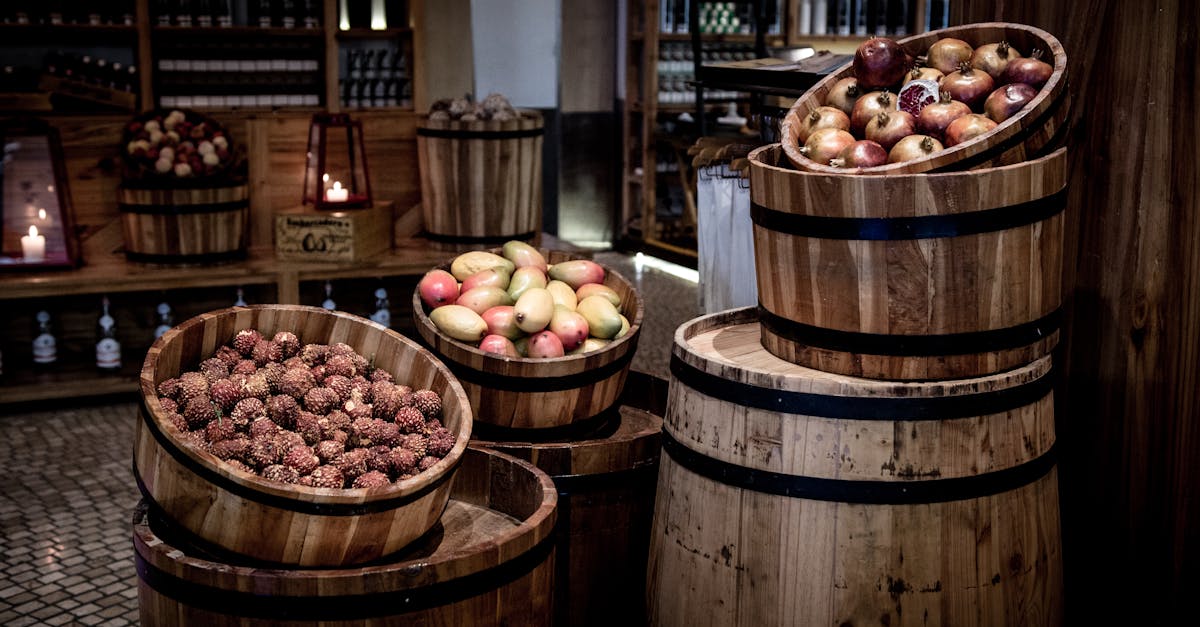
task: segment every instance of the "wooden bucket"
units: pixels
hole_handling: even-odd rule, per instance
[[[249,190],[247,185],[198,188],[138,188],[122,184],[117,191],[127,258],[134,261],[153,263],[216,263],[244,258],[247,246],[249,211]]]
[[[642,322],[643,308],[636,289],[621,275],[605,265],[605,284],[616,292],[621,300],[620,312],[631,322],[629,332],[599,351],[556,358],[511,358],[485,352],[441,333],[430,320],[418,290],[414,290],[412,304],[415,325],[422,339],[450,369],[467,392],[476,421],[498,427],[520,430],[559,429],[532,437],[577,436],[595,427],[604,411],[616,406],[635,352]],[[549,264],[586,257],[565,252],[539,249]],[[505,440],[523,437],[510,431]],[[449,270],[448,262],[438,267]]]
[[[1067,86],[1067,56],[1059,40],[1045,30],[1020,24],[997,22],[957,26],[912,36],[898,41],[913,56],[923,55],[933,42],[948,37],[964,40],[973,47],[1006,40],[1027,57],[1036,48],[1043,52],[1042,60],[1052,65],[1053,73],[1037,96],[1020,112],[984,135],[920,159],[857,170],[869,174],[893,174],[956,170],[1011,164],[1039,157],[1063,145],[1069,125],[1070,95]],[[852,64],[848,63],[842,68],[828,75],[799,98],[781,123],[781,137],[786,155],[796,168],[806,171],[843,174],[847,171],[818,163],[800,155],[797,140],[799,122],[813,110],[825,103],[827,95],[837,81],[854,75]]]
[[[667,392],[667,380],[632,370],[611,423],[585,439],[542,441],[495,441],[479,438],[485,429],[477,429],[471,445],[494,449],[530,462],[551,475],[559,494],[556,534],[556,571],[555,622],[561,626],[602,626],[643,624],[645,615],[643,583],[646,571],[649,535],[654,502],[663,413]]]
[[[541,113],[535,110],[519,110],[520,118],[509,121],[491,121],[430,120],[427,115],[418,122],[417,138],[425,237],[450,247],[480,248],[516,239],[536,244],[540,235],[542,220],[542,177],[543,121]]]
[[[873,176],[812,174],[789,169],[778,143],[751,152],[751,216],[754,223],[755,257],[764,347],[787,361],[829,372],[893,380],[969,378],[1012,369],[1049,353],[1058,341],[1060,321],[1063,215],[1066,204],[1067,149],[1021,164],[955,173]]]
[[[222,550],[276,564],[308,566],[341,566],[369,561],[397,552],[435,525],[450,495],[451,482],[471,433],[471,411],[465,394],[451,373],[432,355],[416,343],[377,323],[341,312],[292,305],[263,305],[219,310],[197,316],[166,332],[150,348],[142,368],[140,416],[135,425],[134,474],[145,499],[174,527],[185,530]],[[206,451],[182,443],[158,401],[156,390],[160,382],[192,368],[243,329],[258,328],[267,338],[284,329],[295,333],[304,344],[344,342],[413,389],[430,388],[442,396],[443,423],[456,437],[455,446],[440,462],[414,477],[378,489],[327,489],[277,483],[232,467]]]
[[[527,463],[495,452],[467,448],[446,509],[431,531],[402,553],[386,561],[345,569],[271,569],[225,556],[214,556],[142,505],[135,511],[133,523],[134,557],[137,569],[141,624],[147,626],[319,625],[551,625],[556,493],[550,478]]]
[[[1062,623],[1062,575],[1051,368],[1049,356],[1001,375],[936,383],[881,382],[820,372],[779,360],[760,347],[755,309],[745,308],[697,318],[676,331],[651,548],[647,596],[653,625],[861,625],[1048,626]]]

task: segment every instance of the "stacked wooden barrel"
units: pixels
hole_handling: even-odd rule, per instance
[[[751,152],[751,195],[760,306],[699,317],[676,330],[646,592],[652,625],[1057,625],[1062,620],[1062,578],[1051,351],[1057,343],[1067,163],[1065,148],[1006,165],[947,172],[895,172],[877,176],[795,170],[780,144]]]

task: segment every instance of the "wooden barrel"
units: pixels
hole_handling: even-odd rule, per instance
[[[417,137],[425,237],[451,247],[477,247],[500,244],[513,239],[536,243],[540,235],[542,220],[542,173],[543,121],[541,113],[535,110],[519,110],[520,118],[507,121],[436,120],[425,116],[417,123]]]
[[[630,322],[630,331],[601,350],[556,358],[511,358],[484,351],[441,333],[430,320],[418,290],[414,290],[412,301],[414,323],[421,337],[452,371],[467,392],[476,421],[498,427],[522,430],[557,429],[565,435],[576,436],[594,427],[604,411],[616,406],[637,346],[643,315],[642,303],[632,283],[606,265],[604,284],[617,292],[621,302],[620,311]],[[566,252],[539,249],[549,264],[586,257]],[[553,437],[550,432],[532,437]],[[449,270],[450,261],[438,267]]]
[[[1067,161],[1066,148],[1036,160],[1008,166],[953,173],[870,176],[812,174],[789,169],[778,144],[751,152],[751,216],[754,223],[755,257],[764,347],[787,361],[830,372],[893,380],[969,378],[1007,370],[1049,354],[1059,338],[1064,207],[1066,203]]]
[[[142,626],[312,625],[520,625],[551,626],[556,492],[550,478],[527,463],[496,452],[470,448],[465,451],[449,503],[434,528],[404,552],[385,561],[347,569],[278,569],[214,553],[159,517],[153,509],[142,503],[134,513],[133,536]]]
[[[810,370],[778,359],[761,348],[755,309],[746,307],[695,319],[676,330],[648,576],[648,599],[652,625],[861,625],[1048,626],[1062,623],[1062,574],[1051,369],[1049,356],[999,375],[955,381],[911,383],[868,380]]]
[[[134,432],[134,475],[145,499],[176,528],[184,530],[226,551],[277,564],[309,566],[339,566],[366,562],[397,552],[430,529],[437,521],[449,497],[451,482],[471,435],[471,412],[465,393],[449,371],[434,356],[413,341],[374,322],[345,313],[292,305],[263,305],[219,310],[199,315],[166,332],[149,349],[140,377],[141,405]],[[456,437],[455,446],[440,462],[414,477],[375,489],[329,489],[279,483],[233,467],[208,452],[183,442],[157,399],[157,384],[191,369],[245,328],[255,328],[269,338],[283,329],[295,333],[303,344],[344,342],[412,389],[430,389],[442,396],[442,422]]]
[[[628,625],[643,624],[645,615],[643,584],[646,571],[650,525],[653,510],[663,413],[667,392],[667,380],[632,370],[611,421],[599,431],[583,439],[540,441],[509,441],[487,440],[487,428],[475,429],[472,445],[500,451],[531,462],[551,476],[558,490],[558,521],[556,527],[556,570],[555,623],[561,627]]]
[[[869,174],[894,174],[957,170],[1012,164],[1042,156],[1064,144],[1070,117],[1070,93],[1067,88],[1067,55],[1059,40],[1044,30],[1021,24],[993,22],[957,26],[919,34],[898,41],[912,56],[923,56],[931,44],[942,38],[958,38],[974,47],[1006,40],[1026,57],[1036,48],[1042,51],[1042,60],[1053,66],[1052,74],[1038,94],[1025,108],[984,135],[919,159],[858,170]],[[826,102],[827,95],[838,80],[854,76],[852,64],[848,63],[842,68],[829,74],[800,97],[789,111],[781,125],[781,138],[786,154],[795,167],[806,171],[844,174],[845,170],[818,163],[800,155],[797,135],[802,118]]]
[[[239,259],[245,256],[248,237],[249,203],[249,189],[247,185],[198,188],[138,188],[123,184],[117,192],[127,259],[135,261],[153,263],[215,263]]]

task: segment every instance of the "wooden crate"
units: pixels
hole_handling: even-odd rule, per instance
[[[275,249],[277,258],[283,260],[326,261],[356,261],[376,255],[390,249],[392,245],[393,221],[393,202],[377,202],[370,208],[341,211],[319,211],[309,206],[294,207],[275,212]]]

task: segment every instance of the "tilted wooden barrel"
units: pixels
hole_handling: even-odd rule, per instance
[[[1035,98],[1018,113],[984,135],[919,159],[869,168],[861,168],[861,172],[875,174],[894,174],[960,170],[1016,163],[1039,157],[1063,145],[1068,130],[1071,104],[1067,81],[1067,55],[1059,40],[1046,31],[1026,25],[1001,22],[991,22],[963,25],[924,33],[898,40],[904,49],[915,57],[922,56],[937,39],[954,38],[965,41],[974,48],[987,43],[1008,42],[1025,57],[1037,49],[1042,51],[1042,60],[1053,66],[1052,74]],[[852,64],[848,63],[841,69],[828,75],[800,97],[789,111],[781,125],[781,140],[789,160],[800,170],[824,173],[845,173],[844,169],[834,168],[803,157],[798,150],[797,137],[799,122],[814,109],[825,104],[829,92],[840,79],[854,76]]]
[[[813,174],[789,168],[778,144],[751,152],[751,216],[754,223],[755,257],[764,347],[782,359],[820,370],[872,378],[903,380],[966,378],[1012,369],[1046,355],[1057,343],[1059,334],[1064,210],[1066,206],[1067,149],[1030,162],[964,172],[878,176]]]
[[[660,626],[859,625],[988,627],[1060,625],[1062,618],[1062,563],[1050,357],[999,375],[938,383],[882,382],[819,372],[782,361],[760,348],[755,310],[747,307],[695,319],[677,329],[651,544],[648,591],[651,624]]]
[[[534,110],[519,110],[520,118],[507,121],[475,121],[420,119],[417,129],[417,137],[425,237],[452,248],[497,245],[509,240],[538,241],[542,222],[542,176],[543,120],[541,113]]]
[[[611,411],[612,419],[598,431],[580,439],[540,441],[503,441],[487,439],[486,424],[475,430],[472,445],[494,449],[528,461],[550,474],[559,492],[556,550],[556,626],[592,626],[631,625],[644,623],[643,583],[646,571],[650,525],[653,510],[663,412],[666,402],[667,380],[631,370],[617,408]]]
[[[321,625],[465,625],[549,627],[552,623],[555,487],[547,476],[527,463],[496,452],[470,448],[465,451],[448,505],[432,530],[403,553],[385,561],[344,569],[278,569],[208,553],[143,505],[135,513],[133,523],[134,557],[137,569],[141,624],[146,626]]]
[[[469,400],[451,373],[430,353],[411,340],[376,323],[346,313],[293,305],[262,305],[219,310],[199,315],[164,333],[149,350],[141,373],[141,403],[134,431],[134,474],[145,499],[172,525],[228,552],[271,563],[306,566],[338,566],[366,562],[397,552],[435,525],[450,495],[451,482],[470,437],[472,422]],[[274,482],[228,465],[209,452],[183,442],[161,406],[156,392],[158,383],[192,369],[245,328],[256,328],[267,338],[282,330],[294,332],[303,344],[344,342],[412,389],[431,389],[442,397],[442,424],[457,436],[454,447],[440,462],[416,476],[376,489],[339,489],[315,488]]]
[[[249,189],[247,185],[195,188],[138,188],[124,184],[117,190],[126,254],[129,260],[152,263],[214,263],[239,259],[245,256],[248,237],[249,203]]]
[[[577,435],[593,427],[597,416],[616,405],[637,346],[644,306],[630,281],[606,266],[604,283],[619,295],[621,303],[619,310],[631,323],[628,332],[598,351],[555,358],[510,358],[486,352],[441,333],[429,318],[418,290],[414,290],[412,303],[414,323],[422,339],[451,370],[466,391],[477,421],[496,427],[520,430],[560,429],[564,433]],[[549,264],[583,257],[568,252],[539,249]],[[550,432],[533,437],[553,437]],[[448,262],[439,267],[449,270]],[[504,439],[514,439],[513,433]]]

